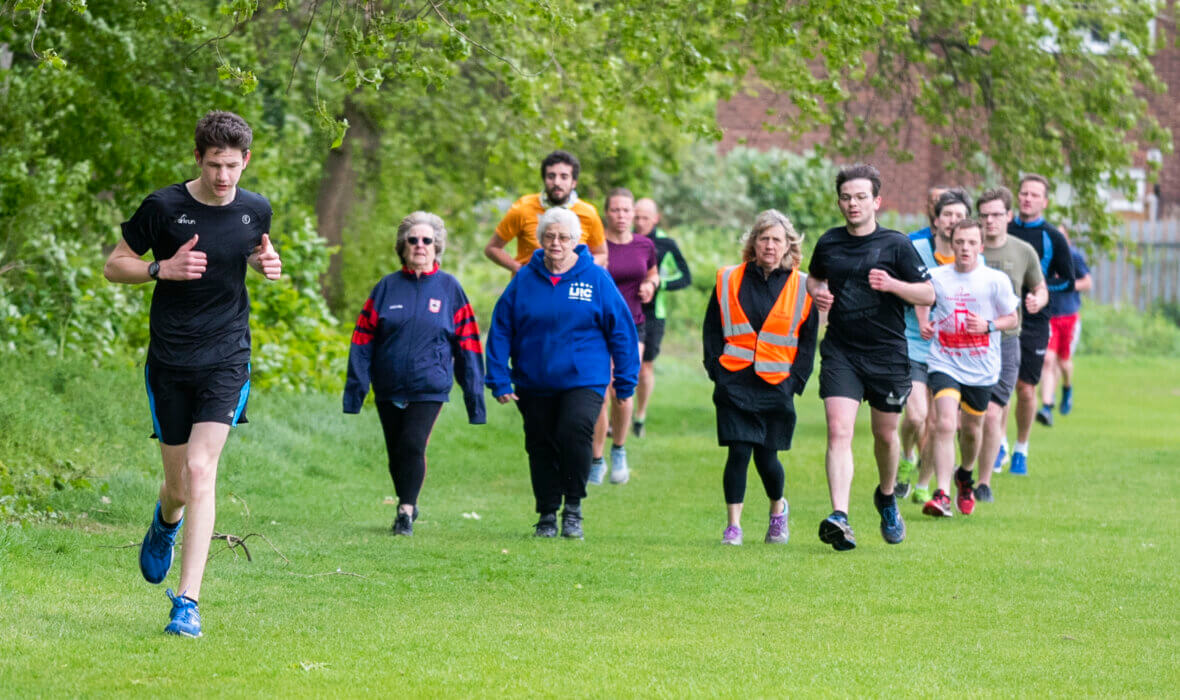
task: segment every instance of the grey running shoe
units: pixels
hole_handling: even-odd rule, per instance
[[[855,548],[856,544],[855,536],[845,516],[834,512],[822,521],[819,527],[819,537],[824,543],[829,544],[837,551],[847,551]]]
[[[742,529],[739,527],[730,525],[724,530],[722,542],[723,545],[742,545]]]
[[[580,505],[574,506],[566,504],[562,516],[561,536],[565,538],[576,539],[584,539],[584,534],[582,527],[582,515]]]
[[[632,434],[637,438],[641,438],[644,436],[645,428],[645,422],[641,420],[637,420],[633,422],[632,430]]]
[[[605,459],[601,458],[592,458],[590,470],[588,477],[588,484],[598,485],[602,484],[606,471]]]
[[[399,511],[393,524],[392,530],[394,535],[413,536],[412,514]]]
[[[904,541],[906,534],[906,526],[897,505],[896,497],[888,497],[876,492],[874,496],[874,504],[880,515],[880,531],[885,541],[890,544],[898,544]]]
[[[994,497],[988,484],[980,484],[975,487],[974,491],[975,499],[980,502],[986,503],[990,503],[994,502]]]
[[[789,504],[784,500],[784,509],[782,513],[776,515],[772,513],[769,517],[769,523],[767,532],[764,541],[766,543],[786,544],[789,539],[788,517],[789,515]]]
[[[909,496],[913,487],[911,483],[907,482],[896,482],[894,489],[894,493],[897,499],[903,500]]]
[[[534,537],[553,538],[558,537],[557,521],[556,512],[541,514],[539,519],[535,526]]]
[[[612,484],[625,484],[629,479],[629,471],[627,461],[627,456],[625,447],[612,446],[610,452],[611,467],[610,480]]]

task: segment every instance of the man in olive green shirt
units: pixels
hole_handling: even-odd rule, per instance
[[[1012,193],[1003,186],[984,191],[977,200],[977,212],[984,225],[984,258],[987,266],[1003,271],[1012,282],[1013,290],[1023,301],[1021,312],[1035,313],[1048,303],[1048,291],[1035,249],[1026,242],[1008,235],[1007,226],[1012,217]],[[1003,332],[1001,343],[1002,366],[999,380],[993,390],[986,414],[982,441],[978,459],[978,484],[975,490],[976,501],[993,502],[990,480],[1005,435],[1008,416],[1008,404],[1014,389],[1020,364],[1019,325],[1015,329]],[[971,465],[964,465],[965,469],[972,470]]]

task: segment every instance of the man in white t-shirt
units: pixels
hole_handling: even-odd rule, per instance
[[[933,457],[938,488],[923,509],[924,514],[946,518],[953,514],[948,493],[953,470],[957,492],[957,508],[966,516],[974,509],[973,479],[970,471],[961,467],[954,471],[955,433],[958,428],[962,465],[974,464],[978,452],[984,417],[993,386],[998,380],[1001,366],[1000,331],[1015,328],[1019,321],[1017,310],[1020,303],[1006,274],[981,264],[980,255],[983,246],[981,226],[976,219],[964,219],[953,227],[951,239],[955,262],[930,271],[936,297],[935,306],[916,308],[923,338],[932,340],[928,357],[929,386],[934,398],[935,419]]]

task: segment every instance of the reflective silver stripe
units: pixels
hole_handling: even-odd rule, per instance
[[[760,361],[754,363],[755,370],[757,373],[768,372],[784,372],[789,373],[793,363],[785,362],[780,363],[776,362],[770,362]]]
[[[746,348],[742,348],[738,346],[727,343],[724,348],[723,355],[731,356],[741,360],[750,361],[754,361],[754,351]]]
[[[734,336],[754,332],[752,327],[749,323],[733,324],[729,327],[732,332],[727,332],[725,337],[732,337]]]
[[[722,268],[720,284],[718,288],[719,296],[719,304],[723,329],[723,336],[728,337],[732,337],[741,333],[747,333],[752,331],[746,323],[746,330],[739,330],[733,325],[729,306],[729,294],[730,278],[734,272],[740,266],[731,266],[726,268]]]
[[[793,336],[785,336],[765,331],[761,331],[758,335],[759,342],[764,342],[775,345],[789,347],[797,347],[798,341],[797,337]]]

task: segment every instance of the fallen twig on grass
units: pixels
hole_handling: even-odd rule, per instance
[[[350,576],[368,580],[369,577],[367,576],[351,572],[343,571],[340,568],[334,571],[312,574],[304,574],[293,572],[286,572],[292,575],[308,578],[337,575]]]
[[[213,540],[222,540],[226,542],[227,548],[237,556],[235,548],[240,547],[246,555],[248,562],[252,562],[252,556],[245,542],[248,538],[255,536],[259,537],[267,543],[272,549],[285,563],[290,564],[286,556],[281,553],[269,539],[268,537],[260,533],[250,533],[241,537],[231,534],[214,532],[211,538]]]

